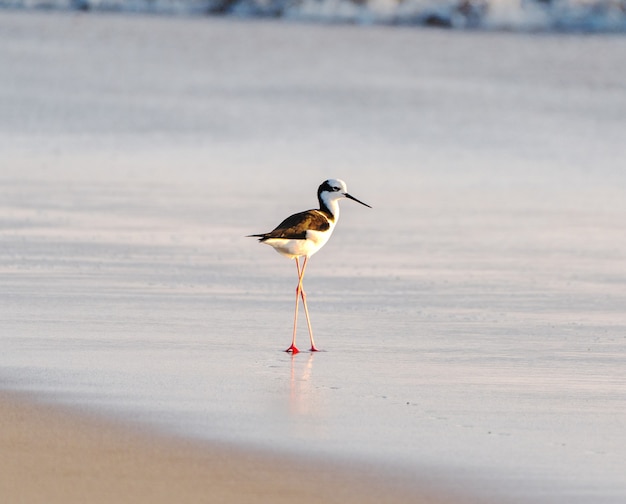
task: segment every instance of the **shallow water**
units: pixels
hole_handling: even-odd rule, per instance
[[[625,39],[606,37],[542,36],[194,20],[0,13],[0,66],[13,69],[1,84],[0,266],[1,376],[4,387],[39,392],[50,400],[104,411],[187,435],[316,456],[365,461],[439,479],[455,488],[522,502],[621,502],[625,499],[626,321],[626,206],[623,133],[626,110]],[[345,200],[335,236],[309,264],[305,284],[320,353],[288,356],[296,275],[293,264],[244,235],[269,230],[290,213],[314,206],[316,186],[327,177],[344,177],[352,194],[375,207],[371,210]],[[299,333],[303,348],[307,339],[304,322]]]

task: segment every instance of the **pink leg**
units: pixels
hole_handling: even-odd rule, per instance
[[[300,295],[302,299],[309,333],[311,345],[311,351],[317,351],[319,350],[315,347],[312,329],[307,305],[306,300],[306,294],[303,288],[302,284],[302,280],[304,276],[304,272],[307,264],[308,258],[306,255],[303,264],[302,269],[299,275],[299,283]]]
[[[297,321],[298,315],[298,311],[299,299],[301,292],[301,273],[300,268],[299,261],[298,257],[295,257],[296,266],[297,268],[299,281],[296,290],[295,306],[294,317],[294,321],[292,341],[291,346],[285,351],[295,354],[299,352],[299,350],[296,346]]]

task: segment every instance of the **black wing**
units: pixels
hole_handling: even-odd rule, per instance
[[[295,239],[306,239],[306,234],[307,230],[326,231],[330,226],[327,218],[320,212],[316,210],[310,210],[292,215],[279,224],[275,229],[268,233],[248,235],[252,237],[258,237],[260,242],[272,238]]]

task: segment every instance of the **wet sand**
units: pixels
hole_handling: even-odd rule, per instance
[[[435,497],[433,493],[412,491],[392,478],[387,480],[375,469],[351,469],[333,464],[306,462],[274,455],[164,436],[156,433],[102,419],[83,412],[69,411],[36,402],[25,397],[3,392],[0,396],[0,494],[4,502],[53,504],[130,502],[135,503],[209,502],[250,503],[266,502],[279,503],[423,503],[442,504],[462,501]]]
[[[244,491],[250,500],[277,502],[276,492],[292,502],[309,498],[389,502],[399,489],[443,488],[464,496],[483,495],[500,504],[511,501],[551,504],[624,503],[626,384],[623,371],[626,293],[626,210],[623,127],[626,110],[623,38],[351,27],[136,16],[1,12],[0,17],[0,67],[10,69],[0,81],[0,377],[2,389],[31,393],[51,404],[69,406],[71,414],[26,403],[2,414],[3,456],[12,469],[0,470],[15,492],[39,492],[33,475],[40,477],[44,498],[24,496],[26,502],[72,501],[64,492],[110,496],[109,502],[133,501],[197,492],[228,501]],[[371,210],[345,202],[337,232],[307,268],[306,286],[320,354],[286,355],[291,335],[295,267],[245,235],[270,229],[288,214],[314,206],[316,186],[328,176],[346,179],[351,193],[375,207]],[[90,411],[127,422],[120,426],[92,419]],[[143,429],[171,434],[166,440]],[[392,472],[399,467],[418,481]]]

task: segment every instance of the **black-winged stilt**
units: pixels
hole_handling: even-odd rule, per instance
[[[347,193],[347,187],[344,181],[337,179],[328,179],[319,186],[317,193],[320,208],[309,210],[292,215],[286,219],[270,232],[266,233],[249,235],[258,238],[260,242],[272,246],[278,253],[291,259],[295,259],[298,275],[298,284],[296,290],[296,297],[293,334],[291,346],[285,351],[294,353],[300,352],[296,346],[296,338],[299,298],[301,297],[305,312],[311,345],[311,351],[317,351],[314,341],[306,299],[306,295],[302,283],[306,267],[309,257],[323,247],[330,237],[335,227],[339,217],[339,199],[348,198],[370,208],[370,206]],[[301,267],[299,257],[305,257]]]

